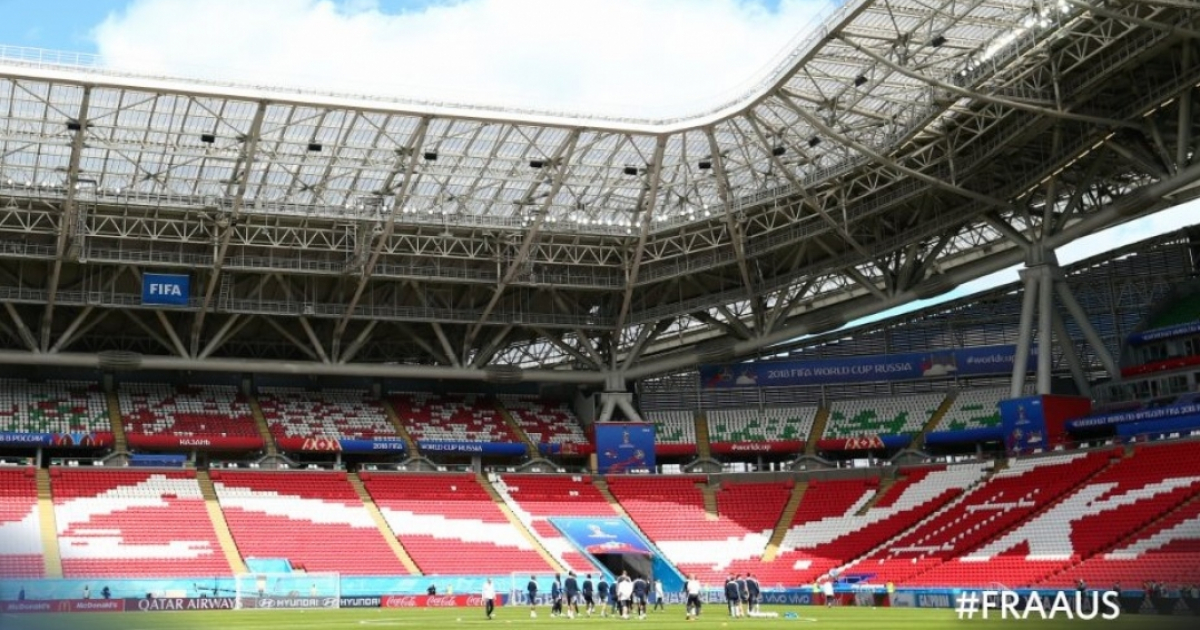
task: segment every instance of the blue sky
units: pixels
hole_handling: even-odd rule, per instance
[[[242,82],[314,86],[329,90],[439,98],[571,110],[596,108],[635,116],[680,115],[695,111],[696,103],[722,98],[767,69],[774,58],[837,0],[47,0],[0,0],[0,44],[99,54],[112,66],[138,72],[182,76],[200,74]],[[1200,203],[1193,203],[1074,242],[1059,252],[1063,264],[1200,221]],[[952,299],[1017,278],[1015,268],[961,287],[943,299]]]

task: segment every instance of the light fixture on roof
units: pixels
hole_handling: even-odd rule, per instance
[[[623,174],[632,176],[638,174],[639,170],[636,166],[626,165],[623,170]]]
[[[427,161],[436,161],[438,158],[438,153],[435,151],[427,151],[423,153],[423,158]]]
[[[529,165],[531,168],[538,169],[543,168],[545,164],[543,160],[539,159],[533,159],[529,161]]]
[[[821,143],[821,139],[817,136],[814,136],[809,139],[807,143],[809,147],[816,147]]]
[[[772,150],[772,155],[776,157],[783,156],[786,152],[786,148],[781,145],[777,145]]]
[[[312,152],[320,152],[323,148],[322,144],[315,142],[310,142],[307,146],[307,151]]]
[[[944,45],[947,41],[944,35],[938,34],[933,37],[930,42],[931,46],[935,48],[939,48]]]
[[[708,170],[712,168],[712,160],[702,160],[698,162],[698,168],[701,170]]]
[[[215,134],[209,133],[204,133],[200,135],[200,140],[202,143],[211,144],[215,142],[216,138]]]
[[[82,127],[81,123],[78,120],[70,119],[66,121],[66,126],[69,131],[79,131]]]
[[[864,74],[860,74],[854,78],[854,87],[860,87],[868,82],[868,78]]]

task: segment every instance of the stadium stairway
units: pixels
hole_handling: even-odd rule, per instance
[[[107,409],[113,435],[115,452],[128,452],[127,442],[120,407],[120,403],[116,391],[109,391],[106,395]]]
[[[762,562],[773,562],[778,554],[780,547],[800,505],[809,485],[807,481],[800,481],[793,486],[791,494],[778,519],[772,534],[762,556]]]
[[[504,499],[486,477],[482,474],[477,474],[477,481],[509,521],[513,528],[524,536],[543,560],[558,573],[566,573],[567,569],[549,552],[539,539],[511,509]]]
[[[921,430],[913,439],[911,446],[914,449],[919,449],[923,447],[926,436],[937,428],[953,406],[958,396],[957,392],[953,391],[947,393],[942,403],[923,426]]]
[[[593,484],[611,507],[623,518],[632,523],[633,522],[624,508],[615,497],[612,493],[606,481],[598,476],[593,476]]]
[[[537,446],[532,440],[529,435],[520,424],[512,415],[508,409],[498,399],[495,403],[495,408],[500,417],[507,424],[526,447],[530,458],[536,458],[541,457]]]
[[[256,396],[251,395],[246,398],[248,398],[250,409],[257,429],[264,442],[266,453],[270,456],[274,456],[278,455],[278,450],[259,402]]]
[[[709,483],[704,482],[696,484],[702,494],[707,521],[715,521],[719,520],[719,511],[715,488]]]
[[[891,488],[899,481],[905,479],[898,474],[882,477],[874,495],[856,512],[856,516],[862,516],[881,501]]]
[[[409,457],[415,457],[419,455],[416,443],[413,439],[400,419],[399,415],[390,399],[385,396],[380,399],[388,421],[402,439],[404,443]]]
[[[61,557],[58,540],[56,520],[51,490],[49,471],[43,468],[39,468],[36,473],[37,501],[40,524],[40,535],[43,549],[44,571],[44,578],[62,578],[63,574]]]
[[[811,456],[816,454],[818,442],[822,437],[831,414],[831,409],[827,406],[821,406],[818,410],[805,446],[804,454]]]
[[[206,510],[212,523],[215,534],[233,574],[236,575],[249,572],[234,541],[223,512],[219,503],[211,478],[206,470],[196,470],[196,480],[205,503]],[[257,408],[256,402],[253,408]]]
[[[697,447],[697,454],[700,459],[711,459],[711,444],[708,425],[707,414],[703,411],[695,413],[694,420],[695,432]]]
[[[379,530],[382,536],[397,558],[411,575],[421,575],[422,572],[392,531],[370,494],[365,487],[360,477],[355,473],[348,473],[347,479],[363,503],[367,511]]]

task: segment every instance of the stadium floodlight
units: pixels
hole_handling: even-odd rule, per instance
[[[423,158],[427,161],[436,161],[438,158],[438,153],[435,151],[427,151],[423,153]]]
[[[783,146],[775,146],[772,150],[772,155],[776,157],[783,156],[786,152],[786,148]]]
[[[529,165],[532,168],[538,169],[543,168],[545,164],[543,160],[538,159],[530,160]]]
[[[868,78],[865,75],[861,74],[854,79],[854,87],[860,87],[868,82]]]
[[[81,123],[78,120],[70,119],[66,121],[66,126],[69,131],[79,131],[82,127]]]
[[[319,152],[323,149],[322,144],[314,142],[309,142],[306,149],[310,152]]]
[[[815,147],[821,143],[821,139],[816,136],[812,136],[808,141],[808,147]]]
[[[697,167],[701,170],[708,170],[712,168],[712,160],[700,160]]]
[[[215,134],[209,133],[205,133],[200,135],[200,140],[202,143],[211,144],[215,142],[216,138]]]
[[[935,48],[939,48],[944,45],[947,41],[944,35],[940,34],[934,36],[930,42],[931,46]]]

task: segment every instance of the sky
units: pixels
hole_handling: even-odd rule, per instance
[[[767,73],[782,52],[792,47],[831,10],[833,0],[43,0],[0,0],[0,45],[97,54],[112,67],[144,73],[226,79],[241,83],[296,86],[328,91],[517,106],[525,108],[647,117],[682,116],[725,103]],[[1058,252],[1064,264],[1200,221],[1199,201],[1072,242]],[[1018,278],[1015,267],[965,285],[935,301],[951,300]],[[902,309],[920,308],[932,302],[922,302]]]

